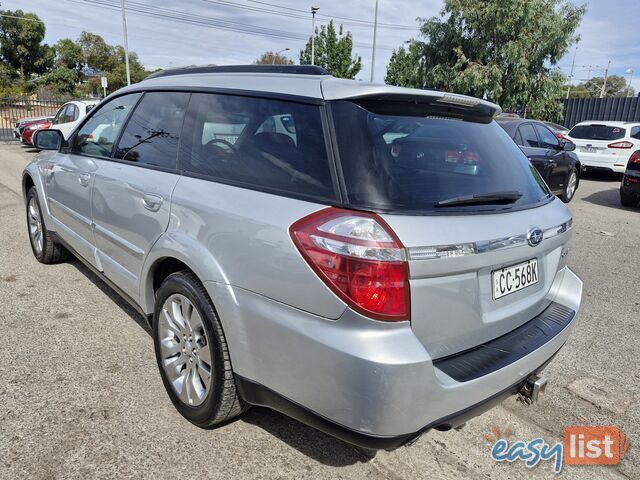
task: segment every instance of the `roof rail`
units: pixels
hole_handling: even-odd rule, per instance
[[[211,65],[182,67],[163,70],[154,73],[145,78],[149,79],[170,76],[179,75],[213,73],[271,73],[286,74],[309,75],[330,75],[330,73],[322,67],[309,65],[275,65],[256,64],[252,65],[241,65],[221,66]]]

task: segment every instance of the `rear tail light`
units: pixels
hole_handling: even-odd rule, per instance
[[[306,261],[325,284],[339,297],[357,312],[376,320],[393,321],[410,320],[410,295],[408,279],[408,266],[404,247],[389,226],[378,215],[333,208],[328,208],[309,215],[295,222],[290,228],[290,234],[294,243]]]
[[[608,147],[609,148],[625,149],[629,149],[633,147],[634,145],[633,143],[626,141],[620,141],[622,142],[617,142],[609,144]]]
[[[636,151],[631,155],[631,156],[628,161],[628,164],[640,164],[640,150]]]

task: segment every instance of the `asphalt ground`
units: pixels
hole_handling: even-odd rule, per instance
[[[21,170],[34,156],[35,150],[17,145],[0,145],[0,404],[0,479],[100,478],[283,478],[399,479],[436,478],[550,478],[555,475],[550,461],[529,469],[521,463],[494,462],[490,457],[491,444],[484,438],[493,428],[509,429],[509,442],[542,437],[551,444],[562,441],[565,425],[612,425],[623,429],[631,445],[626,457],[616,466],[563,466],[560,478],[640,478],[640,210],[623,209],[618,200],[619,177],[610,174],[584,178],[570,207],[574,215],[574,244],[568,262],[584,281],[583,307],[572,336],[545,372],[550,386],[539,404],[527,407],[510,398],[496,408],[469,422],[461,431],[427,433],[411,446],[371,456],[269,409],[253,408],[238,419],[216,429],[198,429],[178,416],[165,392],[155,365],[151,335],[140,316],[78,261],[49,266],[41,265],[33,258],[28,241],[20,183]]]

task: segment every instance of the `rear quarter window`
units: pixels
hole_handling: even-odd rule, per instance
[[[185,121],[180,152],[180,168],[189,173],[225,183],[262,190],[272,193],[335,202],[336,198],[319,106],[279,100],[216,94],[193,93]]]
[[[569,136],[577,139],[594,140],[604,140],[606,141],[624,138],[626,131],[624,128],[613,126],[609,126],[601,124],[593,124],[589,125],[577,125],[569,132]]]

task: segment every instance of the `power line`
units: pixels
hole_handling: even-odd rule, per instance
[[[266,37],[279,38],[301,41],[307,41],[309,35],[279,29],[275,29],[239,22],[228,20],[224,20],[206,16],[180,12],[175,10],[159,7],[152,7],[142,3],[131,1],[127,1],[126,11],[136,15],[152,17],[211,28],[215,28],[234,32]],[[76,3],[86,3],[99,7],[114,10],[120,10],[120,6],[116,0],[67,0]],[[354,46],[361,48],[372,48],[371,45],[363,43],[354,43]],[[388,50],[393,50],[393,46],[378,46],[377,49]],[[211,0],[206,0],[212,3],[224,3]]]
[[[373,26],[374,22],[335,15],[323,14],[317,14],[317,16],[330,19],[336,19],[345,20],[351,22],[356,22],[363,25],[361,26]],[[265,5],[295,12],[307,13],[307,11],[286,6],[271,3],[257,0],[247,0],[248,2]],[[400,29],[415,30],[419,27],[415,26],[397,24],[383,23],[378,23],[378,28],[387,28]],[[232,3],[231,1],[226,3]]]
[[[12,15],[0,14],[0,17],[10,18],[15,19],[29,21],[40,23],[44,24],[45,23],[41,20],[33,18],[25,17],[14,16]]]

